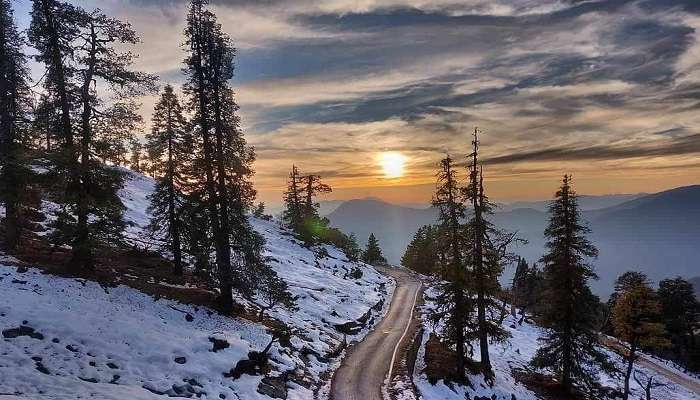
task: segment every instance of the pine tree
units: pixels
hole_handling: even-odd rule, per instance
[[[35,59],[46,66],[44,81],[45,91],[40,110],[42,115],[48,116],[56,115],[54,123],[45,128],[55,132],[55,140],[46,156],[50,161],[47,176],[51,201],[66,206],[77,203],[78,183],[78,150],[74,130],[76,126],[75,116],[78,112],[79,89],[78,85],[79,67],[73,60],[76,44],[86,17],[85,11],[63,1],[53,0],[33,0],[32,18],[28,36],[32,45],[38,52]],[[75,226],[67,220],[58,220],[54,227],[66,231],[60,239],[53,235],[54,244],[70,244],[73,236],[71,232]]]
[[[130,152],[129,165],[130,169],[138,173],[142,173],[144,171],[143,158],[143,146],[137,138],[133,138],[130,142]]]
[[[165,89],[155,107],[152,119],[152,130],[147,136],[147,147],[152,157],[152,168],[159,177],[156,182],[155,190],[149,199],[150,203],[149,210],[152,216],[149,227],[152,232],[159,234],[164,238],[165,246],[171,253],[173,257],[175,275],[181,275],[183,271],[182,250],[182,237],[184,198],[183,189],[186,185],[183,169],[189,161],[188,154],[189,150],[186,146],[189,142],[183,110],[171,85],[166,85]]]
[[[700,328],[700,303],[695,295],[693,285],[680,277],[672,279],[666,279],[659,282],[658,292],[662,304],[663,316],[672,344],[672,349],[680,362],[695,370],[700,370],[700,344],[695,336]]]
[[[52,155],[55,149],[56,144],[61,142],[58,128],[58,124],[60,119],[60,115],[51,98],[46,94],[40,95],[36,106],[34,110],[34,120],[32,124],[33,139],[37,144],[36,148],[43,148],[47,156]]]
[[[479,342],[481,369],[488,381],[492,381],[493,375],[489,351],[489,338],[502,342],[507,336],[507,331],[500,326],[500,322],[488,319],[487,310],[498,307],[496,303],[496,297],[500,291],[500,285],[498,280],[503,270],[502,264],[513,261],[514,256],[506,252],[506,248],[515,237],[499,230],[488,220],[493,213],[493,207],[485,193],[483,178],[483,169],[479,164],[479,148],[478,131],[475,127],[472,152],[470,156],[469,173],[470,180],[466,192],[466,196],[471,205],[472,210],[471,217],[467,224],[468,236],[468,263],[471,268],[471,286],[476,298],[477,318],[476,325]]]
[[[439,292],[436,302],[439,306],[431,317],[435,321],[443,321],[445,325],[444,336],[448,344],[455,347],[458,363],[457,367],[458,375],[462,380],[466,379],[465,372],[466,360],[465,341],[472,338],[471,333],[466,330],[473,318],[474,304],[472,299],[467,292],[469,277],[465,255],[467,244],[467,231],[463,222],[466,218],[465,197],[465,190],[459,183],[452,159],[448,156],[440,162],[440,169],[438,173],[438,186],[432,201],[433,206],[438,209],[438,229],[442,232],[441,239],[441,278],[446,282],[439,287]]]
[[[75,79],[78,71],[76,66],[65,61],[73,55],[74,49],[74,42],[78,37],[84,16],[84,11],[65,2],[54,0],[33,0],[32,19],[29,31],[29,40],[39,53],[36,57],[37,61],[46,65],[45,87],[47,91],[46,102],[58,110],[59,120],[57,126],[64,153],[63,158],[63,163],[76,162],[74,143],[73,122],[71,118],[71,111],[75,110],[78,90]]]
[[[102,140],[100,126],[130,124],[123,119],[125,110],[134,109],[122,103],[111,106],[102,114],[99,109],[103,102],[94,83],[98,81],[108,85],[124,99],[151,91],[156,77],[131,70],[133,54],[116,52],[115,45],[138,44],[138,37],[128,24],[102,14],[99,10],[82,13],[81,33],[84,43],[74,45],[74,56],[82,67],[79,71],[79,94],[80,112],[79,125],[80,139],[79,144],[78,191],[68,209],[76,215],[75,227],[69,231],[63,228],[63,233],[72,236],[73,256],[72,260],[74,267],[92,269],[94,264],[94,248],[100,241],[118,240],[125,226],[122,217],[124,207],[116,192],[121,186],[122,176],[116,171],[105,167],[94,159],[95,144]],[[61,216],[72,226],[73,222],[68,220],[68,212]],[[101,114],[106,118],[95,118]]]
[[[329,193],[332,191],[331,187],[321,181],[321,176],[310,174],[301,178],[304,184],[303,190],[304,194],[303,212],[304,228],[302,235],[302,239],[307,243],[313,243],[314,239],[320,236],[328,224],[326,221],[322,221],[318,213],[319,204],[315,201],[315,197],[320,194]]]
[[[126,155],[130,151],[129,147],[136,141],[135,132],[142,131],[142,125],[143,121],[138,109],[139,105],[130,100],[125,102],[117,102],[93,115],[91,118],[92,131],[94,132],[92,145],[94,156],[104,164],[119,165],[126,165],[128,161]]]
[[[272,220],[272,216],[267,214],[266,215],[266,210],[265,203],[263,202],[259,202],[255,207],[253,211],[253,216],[256,218],[268,221]]]
[[[359,261],[362,255],[362,251],[357,241],[357,239],[354,233],[351,233],[348,237],[347,244],[343,248],[343,249],[349,260],[354,262]]]
[[[14,22],[12,9],[8,0],[0,0],[0,187],[0,198],[5,208],[5,245],[10,250],[14,250],[18,244],[21,233],[21,217],[23,205],[23,193],[27,184],[29,172],[27,167],[26,152],[23,142],[27,132],[27,115],[29,111],[30,99],[28,83],[29,75],[26,66],[26,57],[23,52],[23,41]]]
[[[362,257],[362,261],[368,264],[375,266],[380,266],[387,265],[387,261],[383,255],[378,241],[373,233],[370,233],[365,251],[363,253]]]
[[[592,294],[588,285],[589,279],[595,279],[596,275],[587,260],[597,256],[597,250],[585,235],[590,231],[582,221],[576,195],[571,186],[569,176],[564,176],[562,184],[549,208],[550,220],[545,232],[547,253],[540,259],[544,266],[544,295],[548,300],[542,311],[541,321],[548,331],[544,337],[540,339],[541,345],[532,361],[534,367],[553,370],[558,376],[560,384],[565,391],[571,392],[575,383],[589,388],[593,386],[597,378],[598,365],[603,371],[613,371],[614,368],[607,359],[606,355],[597,348],[598,338],[596,330],[598,298]]]
[[[287,227],[299,235],[304,227],[303,223],[304,219],[304,214],[302,196],[302,187],[303,183],[297,167],[293,165],[289,175],[287,189],[284,194],[285,209],[282,217]]]
[[[264,239],[254,231],[247,218],[246,214],[251,207],[255,194],[250,178],[253,172],[254,151],[246,144],[240,129],[240,120],[237,115],[238,107],[228,82],[233,78],[235,50],[230,39],[222,30],[214,14],[206,8],[208,2],[204,0],[191,0],[185,32],[188,55],[185,61],[187,80],[183,90],[188,97],[188,106],[193,111],[197,148],[191,178],[194,182],[196,197],[206,208],[216,256],[217,279],[220,293],[220,306],[227,311],[233,306],[232,289],[251,291],[249,278],[256,268],[264,268],[264,260],[261,255]]]
[[[289,176],[287,189],[284,194],[285,210],[283,214],[283,219],[288,227],[293,230],[296,234],[305,244],[309,245],[314,244],[317,239],[321,239],[327,232],[329,221],[321,218],[318,213],[319,204],[314,200],[319,194],[330,193],[332,190],[330,186],[322,182],[320,176],[312,174],[302,176],[296,166],[293,166]]]
[[[540,302],[540,295],[542,284],[542,276],[536,264],[530,267],[524,258],[520,258],[517,265],[512,284],[513,301],[515,305],[521,308],[521,318],[519,322],[522,324],[526,316],[526,312],[531,311],[536,312]]]
[[[106,16],[98,10],[90,12],[55,0],[35,0],[30,31],[32,42],[39,51],[38,60],[45,63],[47,68],[46,87],[49,94],[54,98],[61,115],[61,151],[54,163],[63,195],[55,200],[63,206],[54,225],[55,231],[52,238],[56,245],[71,244],[73,252],[71,265],[77,269],[91,269],[94,263],[94,247],[101,243],[119,242],[124,226],[122,215],[124,207],[116,193],[120,187],[122,178],[119,172],[98,162],[96,157],[107,159],[115,155],[106,143],[114,143],[114,136],[123,137],[140,119],[131,98],[153,90],[155,77],[129,69],[135,57],[130,53],[119,53],[115,47],[137,43],[138,37],[128,24]],[[106,87],[120,101],[108,105],[103,100]]]
[[[658,297],[641,274],[632,275],[628,273],[620,278],[624,278],[620,284],[620,291],[613,310],[612,322],[616,336],[629,344],[629,351],[624,355],[627,365],[624,376],[624,383],[623,400],[628,400],[630,392],[629,383],[633,373],[634,363],[640,349],[657,349],[668,346],[665,337],[665,329],[662,322],[661,305]]]
[[[406,250],[401,260],[401,265],[416,272],[427,275],[439,274],[439,259],[437,237],[438,230],[431,225],[426,225],[419,228],[415,234],[412,240],[408,245]]]

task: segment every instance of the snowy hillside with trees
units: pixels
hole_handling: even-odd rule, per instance
[[[234,299],[245,309],[239,318],[227,317],[210,308],[151,296],[128,286],[133,283],[128,273],[120,277],[124,285],[106,285],[84,279],[55,277],[35,268],[17,268],[26,264],[5,256],[0,267],[0,326],[3,336],[0,347],[0,393],[35,398],[60,399],[90,398],[105,399],[148,399],[161,398],[158,394],[234,399],[263,399],[283,393],[290,399],[308,399],[326,391],[331,372],[337,366],[347,343],[362,339],[381,314],[393,289],[393,282],[366,264],[349,261],[342,252],[331,246],[305,247],[277,222],[253,219],[253,226],[266,240],[265,255],[270,265],[286,283],[296,305],[291,309],[275,306],[265,312],[263,321],[258,320],[260,309],[267,304],[264,296]],[[153,187],[153,179],[127,171],[128,179],[119,194],[127,208],[125,218],[130,224],[128,237],[138,239],[148,222],[146,200]],[[147,285],[182,292],[200,290],[188,284],[177,284],[153,277]],[[270,361],[259,366],[245,365],[256,353],[267,349]]]
[[[538,385],[530,385],[532,377],[526,373],[533,371],[529,364],[539,346],[538,339],[544,336],[546,331],[528,319],[522,321],[519,314],[514,316],[508,313],[504,316],[503,325],[508,335],[508,339],[501,343],[492,344],[490,348],[495,377],[492,387],[485,381],[483,375],[475,368],[467,377],[468,384],[461,384],[441,378],[436,378],[441,372],[441,358],[446,353],[438,338],[443,335],[444,325],[434,325],[429,317],[438,306],[435,302],[438,293],[433,286],[425,292],[426,303],[421,310],[422,323],[424,330],[420,338],[420,344],[413,380],[418,392],[418,399],[429,400],[461,400],[467,398],[475,399],[480,398],[502,400],[537,400],[543,398],[541,393],[537,392]],[[700,399],[700,394],[695,393],[645,365],[637,365],[635,377],[645,386],[651,377],[653,385],[651,392],[653,399],[676,400],[685,400]],[[620,393],[622,389],[620,375],[612,375],[601,372],[598,376],[601,384]],[[613,351],[601,348],[621,372],[624,368],[624,360]],[[634,382],[631,386],[630,399],[645,399],[645,388]],[[684,373],[681,369],[673,368],[675,374],[699,386],[700,379]],[[479,360],[479,344],[477,340],[468,344],[473,351],[475,363]],[[654,360],[650,356],[644,355],[645,359]],[[493,310],[497,315],[501,310]]]

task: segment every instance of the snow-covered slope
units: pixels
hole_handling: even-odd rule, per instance
[[[426,292],[426,302],[423,308],[424,332],[413,379],[422,400],[462,400],[466,398],[484,397],[496,400],[512,400],[513,396],[519,400],[536,400],[540,398],[513,377],[513,370],[518,369],[525,369],[539,346],[538,338],[543,336],[544,330],[538,326],[527,322],[519,326],[518,319],[508,315],[504,321],[504,326],[511,335],[510,339],[501,344],[492,344],[490,348],[491,359],[496,377],[493,387],[488,386],[481,375],[468,375],[472,387],[445,384],[442,380],[435,385],[431,385],[425,373],[425,347],[431,333],[440,328],[425,320],[427,312],[435,306],[431,298],[436,297],[433,288]],[[635,365],[636,370],[643,376],[654,376],[655,381],[663,385],[652,390],[653,398],[668,400],[700,400],[700,393],[695,393],[640,365]],[[621,377],[614,377],[600,373],[600,381],[603,385],[613,388],[621,388],[622,382]],[[631,384],[632,392],[631,399],[643,399],[644,391],[633,380]],[[612,360],[622,369],[622,359],[614,353],[606,350]],[[479,352],[478,342],[473,342],[474,352],[477,361]],[[691,380],[696,379],[676,369],[677,373]]]
[[[337,350],[343,342],[362,339],[378,316],[384,312],[394,283],[366,264],[350,262],[338,249],[326,247],[327,256],[305,248],[275,222],[253,220],[254,227],[267,239],[266,252],[279,276],[288,282],[292,294],[297,297],[298,310],[273,309],[267,313],[284,323],[291,329],[291,346],[286,347],[277,342],[271,347],[271,371],[265,376],[242,375],[239,379],[224,376],[253,350],[261,351],[273,338],[261,324],[221,316],[212,311],[162,299],[158,300],[129,287],[106,288],[89,281],[51,276],[32,268],[21,274],[9,259],[0,259],[0,328],[4,336],[0,341],[0,395],[14,394],[33,399],[162,399],[157,393],[213,399],[269,399],[257,391],[263,379],[273,386],[285,381],[289,399],[312,399],[316,390],[323,397],[333,368],[337,367],[340,357]],[[131,172],[120,195],[128,208],[126,219],[130,222],[129,235],[136,238],[147,222],[147,197],[154,185],[151,179]],[[365,327],[346,337],[335,326],[369,317]],[[228,347],[214,352],[214,339],[227,341]],[[354,267],[363,273],[357,280],[348,274]]]

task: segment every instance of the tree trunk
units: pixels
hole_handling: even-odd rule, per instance
[[[200,63],[195,68],[198,84],[197,92],[200,118],[200,126],[203,142],[204,157],[205,161],[206,191],[208,196],[207,207],[211,218],[212,230],[215,238],[214,242],[215,248],[217,268],[219,274],[220,296],[220,306],[225,310],[229,310],[233,305],[230,280],[226,275],[230,273],[230,255],[227,240],[223,238],[219,211],[216,207],[219,203],[213,170],[212,151],[209,122],[207,118],[207,104],[206,93],[207,89],[202,62],[203,53],[202,10],[199,10],[196,36],[192,39],[195,52]]]
[[[231,250],[229,235],[230,231],[230,224],[228,204],[229,198],[227,184],[227,173],[225,165],[224,152],[223,122],[221,116],[221,102],[218,81],[218,76],[215,80],[216,84],[214,92],[215,124],[216,148],[217,158],[216,162],[218,183],[218,195],[220,218],[220,229],[216,239],[220,243],[225,259],[225,263],[221,264],[219,271],[220,288],[222,297],[222,305],[228,309],[232,307],[233,302],[232,295],[232,291]]]
[[[168,110],[168,119],[167,123],[168,129],[168,213],[170,231],[172,243],[172,250],[174,261],[174,269],[173,273],[178,276],[182,275],[183,271],[182,264],[181,248],[179,227],[178,218],[176,215],[175,204],[175,190],[174,173],[173,150],[173,135],[171,110]]]
[[[48,32],[48,44],[52,68],[54,69],[55,75],[53,78],[56,86],[55,90],[58,94],[61,111],[61,132],[67,146],[72,150],[74,140],[71,126],[70,113],[70,103],[67,91],[67,87],[65,75],[58,36],[49,0],[42,0],[42,10]]]
[[[477,178],[478,146],[478,142],[474,140],[472,182],[473,186],[472,203],[474,211],[475,228],[474,247],[474,266],[477,294],[477,309],[478,333],[480,348],[481,368],[485,377],[489,380],[493,377],[493,373],[490,359],[488,337],[488,329],[486,317],[486,304],[487,300],[485,291],[486,279],[484,268],[483,242],[485,234],[484,224],[482,218],[483,194]]]
[[[464,332],[460,322],[460,326],[456,333],[456,350],[458,357],[458,377],[464,382],[466,377],[465,372],[466,367],[465,352],[465,341]],[[458,287],[455,294],[455,305],[457,310],[461,311],[464,307],[464,302],[463,295]]]
[[[90,43],[91,47],[88,62],[88,68],[85,73],[81,93],[82,104],[83,108],[81,118],[82,135],[81,140],[81,154],[79,168],[79,174],[80,178],[78,182],[77,215],[78,222],[76,229],[76,236],[73,245],[72,265],[77,270],[91,270],[95,267],[92,253],[88,221],[89,208],[88,199],[91,184],[90,173],[90,158],[91,128],[90,121],[92,113],[92,108],[90,102],[90,88],[93,78],[96,59],[96,44],[97,38],[94,25],[91,25]]]
[[[635,357],[637,345],[636,346],[636,341],[633,340],[630,345],[630,350],[627,359],[627,367],[625,372],[624,385],[623,400],[628,400],[630,391],[630,384],[629,386],[631,376],[632,376]]]

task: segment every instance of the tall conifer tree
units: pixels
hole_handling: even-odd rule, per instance
[[[466,379],[465,370],[467,355],[465,347],[465,342],[473,337],[467,331],[470,322],[473,318],[474,304],[467,291],[469,277],[465,249],[467,245],[467,231],[463,222],[466,218],[465,191],[459,182],[453,159],[448,156],[440,161],[440,167],[437,177],[439,182],[431,204],[438,209],[438,228],[442,233],[441,240],[442,246],[441,272],[445,283],[440,286],[437,302],[439,306],[431,318],[435,320],[442,320],[445,324],[444,334],[447,343],[455,347],[458,362],[457,369],[458,377],[462,380]]]
[[[588,260],[597,256],[597,248],[585,237],[590,231],[581,217],[576,194],[571,186],[570,177],[565,175],[562,184],[549,208],[550,220],[545,232],[547,253],[541,259],[544,269],[544,295],[548,300],[542,308],[541,321],[547,329],[546,335],[540,339],[541,345],[532,361],[535,367],[554,370],[564,391],[571,392],[575,385],[590,389],[596,383],[598,370],[613,371],[614,367],[598,347],[597,321],[598,297],[592,294],[587,281],[598,278]]]
[[[284,194],[285,209],[282,217],[287,227],[291,229],[298,234],[303,230],[303,217],[304,213],[302,187],[303,185],[302,178],[296,165],[293,165],[288,178],[287,189]]]
[[[26,162],[26,154],[23,137],[27,134],[27,116],[30,104],[30,96],[28,84],[29,77],[26,67],[26,57],[22,50],[24,42],[18,31],[14,21],[13,14],[9,0],[0,0],[0,198],[5,208],[5,246],[12,251],[18,244],[21,232],[22,196],[27,183],[29,172]]]
[[[373,233],[370,233],[365,251],[363,253],[362,257],[362,261],[368,264],[375,266],[381,266],[387,264],[387,260],[382,254],[381,248],[378,241]]]
[[[189,143],[183,111],[172,86],[167,85],[155,107],[152,119],[152,130],[147,136],[147,148],[152,156],[153,170],[158,176],[154,192],[150,197],[150,210],[152,217],[150,225],[150,230],[161,234],[164,238],[166,247],[172,253],[175,275],[181,275],[183,270],[182,251],[182,236],[184,199],[183,188],[186,184],[183,169],[189,161],[187,156],[190,150],[185,147]]]
[[[118,171],[104,166],[95,157],[112,158],[104,152],[111,149],[103,144],[113,141],[114,135],[121,136],[140,120],[133,104],[132,98],[150,91],[154,88],[155,77],[130,69],[135,57],[130,53],[117,51],[116,47],[138,43],[139,38],[128,24],[107,16],[98,10],[90,12],[55,0],[34,0],[30,35],[32,42],[39,51],[38,59],[47,65],[46,86],[60,112],[61,120],[60,127],[63,150],[57,160],[55,170],[65,178],[57,181],[65,182],[63,195],[56,200],[63,206],[54,225],[55,231],[52,237],[55,244],[70,244],[73,252],[71,265],[77,269],[92,269],[94,262],[94,248],[101,243],[119,241],[124,227],[122,216],[124,208],[117,194],[122,179]],[[119,102],[107,106],[103,98],[108,92],[118,96]]]
[[[469,167],[469,184],[466,188],[466,196],[471,206],[472,212],[466,227],[469,233],[467,237],[468,247],[468,255],[467,259],[471,272],[470,289],[476,298],[477,317],[475,330],[479,339],[480,361],[482,371],[488,380],[492,381],[493,374],[489,351],[489,338],[499,341],[504,340],[507,336],[507,331],[501,327],[499,322],[488,317],[487,313],[489,309],[498,307],[495,299],[500,290],[499,278],[503,271],[502,263],[513,261],[513,255],[506,252],[507,247],[515,236],[499,230],[488,220],[493,213],[493,207],[485,193],[483,178],[483,169],[479,162],[479,148],[478,129],[475,128]]]
[[[212,234],[216,258],[216,276],[219,287],[221,308],[228,310],[233,305],[232,289],[251,290],[253,282],[246,279],[252,277],[256,268],[265,268],[264,260],[261,255],[264,239],[254,231],[247,218],[246,213],[252,205],[255,195],[250,178],[253,172],[254,151],[246,143],[241,132],[238,110],[229,81],[233,78],[235,50],[230,39],[222,30],[215,15],[207,8],[207,0],[191,0],[185,32],[188,56],[185,60],[185,71],[187,78],[184,90],[188,98],[188,106],[194,113],[195,141],[199,145],[193,165],[194,193],[208,213],[207,220]]]

